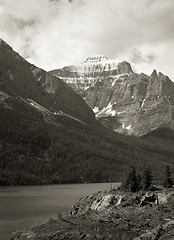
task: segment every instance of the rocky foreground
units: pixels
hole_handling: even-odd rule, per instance
[[[103,193],[101,192],[96,193],[78,201],[70,210],[69,215],[65,216],[59,215],[57,220],[52,220],[39,226],[26,230],[15,232],[10,240],[46,240],[50,239],[54,240],[58,240],[62,239],[67,240],[71,239],[75,240],[79,239],[90,240],[98,239],[102,240],[109,239],[128,240],[132,239],[137,240],[161,240],[168,239],[166,240],[174,239],[174,190],[170,189],[171,190],[161,190],[150,192],[140,192],[135,194],[127,193],[117,190],[109,190]]]

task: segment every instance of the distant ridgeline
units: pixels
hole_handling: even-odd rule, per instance
[[[173,158],[174,154],[173,144],[174,140],[173,134],[170,127],[160,128],[139,138],[122,135],[106,128],[97,121],[93,112],[81,97],[69,86],[59,78],[49,73],[30,64],[26,61],[7,44],[1,40],[0,43],[0,149],[0,185],[65,183],[100,182],[116,181],[120,181],[131,163],[135,165],[139,172],[143,172],[146,167],[150,166],[153,173],[154,179],[160,180],[163,176],[163,171],[168,164],[172,170],[174,170]]]

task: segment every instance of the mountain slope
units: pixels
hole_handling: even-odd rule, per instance
[[[153,141],[149,141],[150,136],[140,139],[121,135],[107,129],[101,125],[95,120],[93,112],[75,92],[58,78],[30,64],[13,51],[13,49],[1,40],[0,45],[0,146],[0,185],[29,184],[87,182],[99,182],[108,181],[111,177],[115,181],[120,181],[131,162],[142,172],[147,165],[151,166],[156,179],[162,179],[162,171],[168,163],[174,171],[173,157],[174,155],[173,144],[173,137],[167,142],[159,139],[157,146]]]
[[[173,160],[174,152],[173,148],[174,140],[170,138],[167,142],[155,136],[146,136],[146,138],[141,139],[123,136],[103,128],[90,125],[85,125],[71,118],[60,115],[56,115],[56,124],[51,124],[43,120],[42,115],[31,106],[28,107],[21,102],[12,100],[12,109],[0,106],[0,133],[1,137],[0,142],[0,184],[3,185],[57,183],[108,182],[111,177],[113,181],[120,181],[125,174],[131,163],[135,165],[141,174],[147,166],[151,167],[153,174],[155,180],[163,180],[163,172],[167,164],[171,167],[174,172],[174,165]]]
[[[63,112],[81,120],[87,122],[95,123],[95,118],[93,113],[89,107],[85,103],[81,97],[77,94],[68,86],[61,80],[42,70],[30,64],[26,61],[17,53],[13,51],[11,47],[2,40],[0,40],[0,91],[4,92],[12,97],[19,97],[25,101],[37,107],[37,103],[38,104],[52,112],[58,113]]]
[[[70,85],[83,97],[86,102],[94,111],[98,120],[104,125],[120,133],[123,133],[131,135],[141,136],[150,132],[160,127],[169,127],[174,130],[174,83],[166,76],[161,73],[158,73],[154,70],[150,77],[145,74],[138,74],[133,72],[129,63],[123,62],[118,63],[113,60],[109,60],[101,56],[95,56],[88,59],[79,66],[71,66],[56,70],[51,71],[52,74],[59,77]]]

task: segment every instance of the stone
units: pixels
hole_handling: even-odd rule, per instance
[[[168,200],[170,196],[170,194],[167,194],[162,192],[157,194],[158,200],[158,204],[167,204]]]
[[[155,203],[157,199],[157,195],[153,193],[148,193],[148,192],[141,198],[140,205],[140,206],[144,206],[151,203]]]

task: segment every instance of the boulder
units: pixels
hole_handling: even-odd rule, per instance
[[[157,195],[154,193],[148,192],[143,196],[142,197],[140,202],[140,206],[144,206],[148,204],[155,203],[157,200]]]

